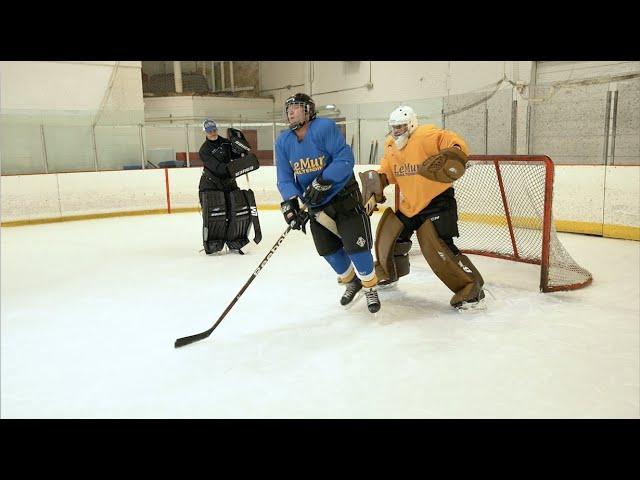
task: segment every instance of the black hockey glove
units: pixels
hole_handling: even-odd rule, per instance
[[[333,185],[333,182],[323,179],[321,174],[317,176],[314,180],[307,188],[304,194],[304,202],[310,205],[319,205]]]
[[[300,206],[297,197],[281,202],[281,210],[286,221],[292,229],[301,230],[306,234],[306,230],[305,226],[309,218],[308,212],[300,210]]]
[[[238,156],[243,155],[249,153],[251,149],[250,145],[248,141],[244,135],[240,130],[233,128],[227,128],[227,136],[231,144],[231,148],[233,153]]]
[[[258,169],[260,165],[257,158],[254,154],[250,153],[240,158],[233,160],[227,165],[227,169],[229,173],[230,177],[235,178],[253,171]]]

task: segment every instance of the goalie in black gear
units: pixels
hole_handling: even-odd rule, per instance
[[[228,139],[219,135],[216,123],[208,119],[202,124],[207,138],[198,151],[204,167],[199,185],[199,197],[203,218],[202,238],[205,252],[209,255],[221,251],[225,245],[231,250],[243,254],[241,249],[249,243],[248,232],[252,225],[254,230],[254,243],[260,243],[261,233],[255,200],[252,190],[242,190],[237,186],[236,178],[259,168],[259,163],[255,155],[251,153],[249,144],[241,131],[230,127],[227,131]]]

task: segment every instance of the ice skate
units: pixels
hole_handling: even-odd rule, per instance
[[[224,249],[224,240],[212,240],[204,242],[204,250],[207,255],[214,255],[220,252]]]
[[[380,309],[381,305],[379,299],[377,290],[375,286],[369,288],[365,288],[364,291],[367,303],[368,310],[372,313],[377,313]]]
[[[354,276],[353,280],[345,284],[345,291],[340,300],[341,305],[348,308],[354,303],[354,301],[361,297],[363,287],[360,279],[356,276]]]
[[[478,296],[471,299],[465,301],[457,302],[456,304],[452,305],[458,312],[463,313],[468,311],[481,310],[486,309],[485,296],[484,290],[480,290]]]
[[[396,289],[398,285],[398,279],[394,280],[390,280],[386,279],[388,280],[382,280],[378,282],[378,288],[382,290],[389,290]]]

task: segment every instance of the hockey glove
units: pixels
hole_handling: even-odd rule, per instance
[[[233,128],[227,128],[227,137],[231,143],[231,148],[233,153],[238,156],[243,155],[249,153],[251,149],[250,145],[248,141],[244,135],[240,130]]]
[[[445,183],[451,183],[461,177],[465,172],[468,159],[467,155],[460,149],[455,147],[451,147],[442,150],[438,153],[426,159],[418,169],[418,174],[430,180]]]
[[[304,202],[310,205],[319,205],[333,185],[334,184],[330,181],[322,179],[322,175],[318,175],[314,180],[307,188],[304,194]]]
[[[364,172],[359,172],[362,188],[362,192],[365,209],[367,214],[371,215],[374,211],[378,210],[377,203],[382,203],[386,201],[386,199],[383,193],[384,188],[389,184],[386,174],[380,174],[372,169]]]
[[[227,165],[227,169],[229,174],[231,178],[235,178],[253,171],[258,169],[260,165],[257,158],[253,153],[249,153],[240,158],[233,160]]]
[[[284,201],[280,204],[282,212],[286,221],[292,229],[301,230],[306,234],[306,224],[309,219],[309,214],[305,211],[301,211],[297,197],[288,200]]]

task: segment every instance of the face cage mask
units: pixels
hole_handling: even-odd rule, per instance
[[[309,114],[310,109],[308,104],[303,102],[292,102],[285,105],[284,110],[284,118],[286,123],[288,123],[290,130],[296,130],[304,125],[307,121]],[[304,110],[304,120],[296,122],[289,123],[288,114],[288,108],[293,105],[299,105],[303,106]]]
[[[390,129],[391,129],[390,133],[391,135],[394,139],[396,146],[397,149],[400,150],[405,147],[408,142],[409,136],[409,127],[407,124],[407,128],[404,133],[398,136],[394,136],[393,133],[393,127],[394,126],[390,125]]]

